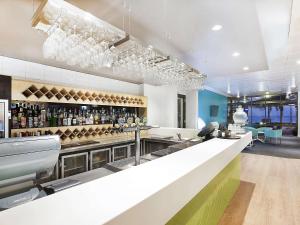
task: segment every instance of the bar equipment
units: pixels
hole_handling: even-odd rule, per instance
[[[151,46],[146,46],[142,42],[123,31],[101,19],[96,17],[85,11],[65,1],[55,0],[44,0],[36,11],[32,20],[32,27],[47,34],[47,38],[43,45],[43,53],[44,57],[63,62],[71,66],[79,66],[82,68],[92,68],[95,72],[102,68],[112,68],[113,72],[118,75],[142,77],[150,82],[154,76],[154,84],[169,85],[177,86],[178,88],[187,90],[194,89],[201,89],[207,76],[190,66],[180,61],[176,58],[165,54]]]
[[[88,171],[88,160],[89,162],[88,152],[82,152],[84,153],[80,153],[62,156],[61,159],[61,177],[63,178],[71,176]]]
[[[46,195],[39,187],[38,180],[52,175],[54,167],[58,160],[59,152],[61,148],[59,136],[53,136],[34,137],[18,138],[0,139],[0,210],[6,209],[28,202]]]
[[[106,164],[110,162],[111,162],[111,150],[110,148],[106,148],[104,149],[94,150],[90,152],[90,170],[91,170],[95,169],[100,168]]]
[[[112,161],[116,161],[124,159],[128,157],[129,151],[129,147],[131,146],[127,145],[123,145],[121,146],[116,146],[112,148]]]
[[[198,136],[204,138],[204,142],[205,141],[209,140],[213,138],[213,132],[215,131],[215,127],[210,123],[208,125],[203,128],[202,129],[198,134]]]
[[[8,100],[0,99],[0,138],[8,138],[9,134],[9,128],[8,123],[10,116],[10,114],[8,106]]]
[[[141,157],[141,139],[140,141],[141,134],[141,130],[148,130],[152,128],[154,128],[153,127],[145,125],[144,123],[141,123],[139,117],[135,118],[135,123],[130,124],[130,127],[126,127],[129,125],[127,124],[119,123],[119,127],[121,128],[117,128],[122,132],[135,132],[135,166],[140,165]],[[130,152],[130,148],[128,148],[127,153],[128,155]]]

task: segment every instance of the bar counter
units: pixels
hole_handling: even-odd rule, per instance
[[[209,184],[221,182],[220,175],[227,179],[223,183],[228,186],[232,170],[236,180],[230,191],[230,196],[234,194],[235,189],[239,183],[239,154],[251,141],[251,133],[247,133],[236,140],[212,139],[177,152],[120,172],[76,186],[72,188],[57,193],[5,211],[0,212],[0,219],[1,225],[90,225],[110,224],[135,225],[183,224],[187,223],[187,209],[194,200],[199,201],[203,190],[207,193],[216,194],[208,191]],[[205,209],[192,215],[197,219],[204,215]],[[223,185],[218,193],[223,193]],[[228,170],[230,175],[223,176]],[[204,201],[212,201],[207,197]],[[224,205],[230,200],[229,196]],[[221,209],[216,213],[220,214]]]

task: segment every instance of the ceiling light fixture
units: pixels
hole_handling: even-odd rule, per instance
[[[231,88],[229,82],[227,85],[227,94],[231,94]]]
[[[248,71],[249,69],[250,68],[246,66],[244,67],[243,68],[244,71]]]
[[[224,27],[221,25],[217,24],[215,25],[210,29],[213,31],[219,31]]]
[[[291,93],[291,88],[292,87],[288,86],[286,94],[286,98],[288,99],[290,97]]]
[[[53,59],[67,64],[71,66],[79,66],[85,69],[92,69],[98,72],[101,68],[111,68],[112,72],[120,75],[142,77],[146,81],[152,79],[152,83],[160,85],[165,84],[175,86],[182,90],[195,89],[202,89],[206,76],[190,66],[162,53],[162,52],[152,47],[143,45],[139,40],[129,35],[124,31],[108,23],[65,1],[57,0],[49,0],[42,3],[35,13],[32,20],[32,27],[38,30],[45,32],[48,36],[43,45],[43,53],[45,58]]]
[[[297,60],[296,63],[299,64],[300,64],[300,60]]]
[[[231,55],[234,57],[236,57],[240,56],[240,53],[239,52],[235,52]]]

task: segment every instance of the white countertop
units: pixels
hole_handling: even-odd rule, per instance
[[[46,197],[2,212],[0,212],[0,225],[98,225],[102,224],[141,225],[151,225],[164,224],[186,204],[250,143],[251,139],[251,132],[236,140],[213,139],[172,154],[138,166],[92,181]]]

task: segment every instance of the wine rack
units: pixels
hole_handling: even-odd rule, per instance
[[[27,136],[46,135],[59,135],[61,140],[63,144],[74,142],[80,142],[98,139],[110,139],[115,138],[134,137],[134,132],[128,132],[124,133],[120,132],[113,128],[113,124],[108,124],[106,125],[94,125],[76,126],[54,127],[37,128],[15,129],[11,130],[12,137],[19,137],[20,135],[24,136],[29,135]],[[146,134],[146,131],[142,133]]]
[[[12,100],[16,101],[20,101],[41,103],[78,104],[78,105],[109,106],[134,107],[138,109],[143,118],[147,116],[147,97],[141,96],[130,95],[119,93],[113,93],[95,90],[89,90],[72,87],[28,81],[18,80],[12,80]],[[74,142],[82,142],[91,140],[104,139],[128,137],[134,136],[134,132],[124,133],[118,131],[114,129],[112,124],[103,124],[99,125],[68,126],[54,127],[33,128],[15,129],[11,129],[11,137],[27,136],[50,135],[59,134],[62,144],[66,144]]]
[[[18,80],[12,80],[12,100],[19,100],[41,102],[67,103],[80,104],[100,105],[113,106],[137,107],[142,108],[147,108],[147,98],[144,96],[137,96],[118,93],[112,93],[93,90],[87,90],[69,87],[33,82]]]

